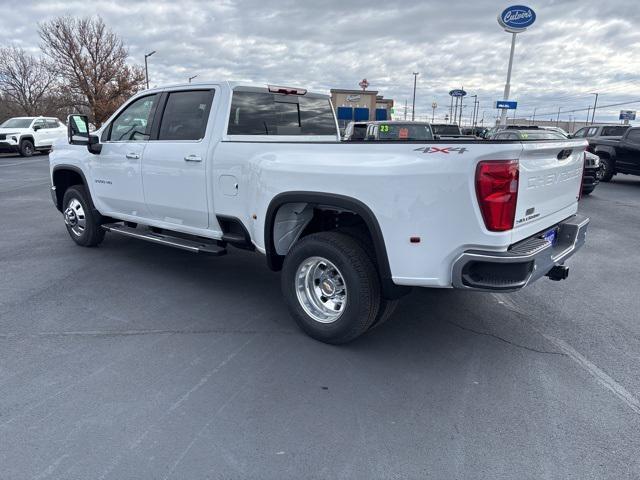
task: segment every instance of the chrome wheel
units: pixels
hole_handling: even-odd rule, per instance
[[[342,274],[334,264],[322,257],[309,257],[302,262],[297,270],[295,280],[297,297],[300,304],[308,315],[320,323],[331,323],[337,320],[345,310],[347,302],[347,287]]]
[[[68,205],[63,214],[65,223],[76,236],[80,237],[84,233],[86,226],[86,219],[84,210],[82,205],[78,199],[73,198],[69,201]]]

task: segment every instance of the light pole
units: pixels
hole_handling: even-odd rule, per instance
[[[476,108],[477,98],[477,94],[470,97],[474,98],[473,107],[471,118],[471,126],[473,127],[475,126]]]
[[[149,89],[149,82],[148,69],[148,65],[147,58],[151,56],[157,52],[155,50],[151,52],[144,55],[145,67],[145,74],[146,84],[146,88]]]
[[[557,117],[556,124],[556,128],[559,124],[559,116],[560,118],[561,107],[559,107]]]
[[[436,102],[432,102],[434,103],[431,103],[431,123],[433,123],[433,119],[435,118],[436,114],[436,108],[438,108],[438,104]]]
[[[416,94],[416,90],[417,76],[420,74],[417,72],[413,72],[414,78],[413,94],[412,111],[412,121],[414,121],[415,117],[415,104]]]
[[[197,77],[198,77],[198,74],[195,75],[188,78],[188,83],[192,83],[190,82]]]
[[[595,123],[594,122],[597,105],[598,95],[600,94],[596,93],[591,93],[596,96],[595,97],[593,109],[591,121],[591,124]]]

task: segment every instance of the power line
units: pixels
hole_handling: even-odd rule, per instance
[[[606,108],[624,105],[635,103],[640,103],[640,99],[636,100],[630,101],[608,104],[598,106],[598,111]],[[590,105],[589,107],[569,110],[562,110],[561,113],[570,113],[581,112],[586,111],[592,108]],[[537,116],[557,115],[558,111],[552,111],[554,112],[536,113],[536,117]],[[528,114],[524,116],[529,116]]]

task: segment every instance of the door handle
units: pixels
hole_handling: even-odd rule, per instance
[[[193,154],[184,157],[184,161],[191,162],[200,162],[202,161],[202,157],[198,155]]]
[[[126,154],[126,156],[127,159],[136,160],[140,158],[140,155],[135,153],[130,153]]]

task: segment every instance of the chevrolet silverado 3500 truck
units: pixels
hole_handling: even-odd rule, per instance
[[[569,274],[564,262],[584,244],[588,219],[577,214],[586,140],[516,141],[457,140],[406,142],[341,142],[330,98],[295,88],[246,86],[225,81],[158,88],[141,92],[128,101],[98,131],[90,133],[86,116],[69,116],[69,141],[56,144],[50,158],[53,203],[62,214],[70,236],[80,246],[97,246],[108,232],[193,251],[221,256],[230,245],[260,252],[272,270],[281,270],[281,287],[287,306],[300,327],[312,337],[328,343],[346,343],[389,318],[399,298],[413,287],[452,287],[469,290],[514,291],[546,275],[558,281]]]

